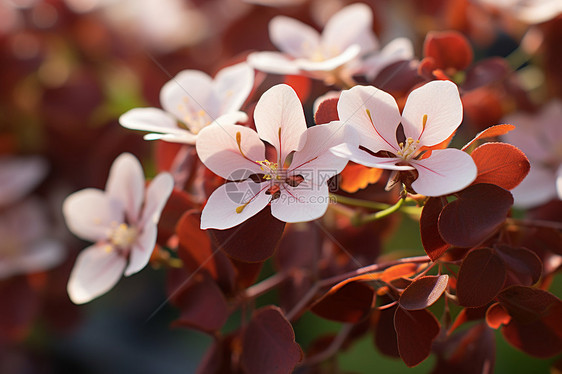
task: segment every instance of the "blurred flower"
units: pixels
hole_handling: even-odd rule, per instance
[[[239,121],[243,122],[247,120],[247,114],[238,111],[247,98],[252,89],[254,81],[254,72],[245,62],[220,70],[214,79],[202,72],[195,70],[185,70],[181,72],[163,86],[160,92],[160,100],[164,110],[153,108],[135,108],[122,115],[119,120],[121,125],[127,128],[160,133],[146,135],[145,139],[160,139],[172,142],[194,144],[199,131],[212,123],[217,123],[221,125],[233,124]]]
[[[530,172],[520,185],[512,190],[516,205],[525,208],[529,208],[543,204],[555,198],[562,199],[562,101],[554,100],[544,106],[540,112],[534,114],[518,112],[504,118],[504,122],[515,125],[516,129],[503,136],[503,140],[520,148],[527,156],[531,164]]]
[[[496,7],[507,12],[516,18],[526,23],[533,24],[541,23],[552,19],[558,16],[562,11],[562,2],[559,0],[479,0],[481,3]]]
[[[339,118],[351,130],[349,143],[336,147],[334,152],[366,166],[401,171],[416,170],[417,178],[410,184],[417,193],[429,196],[439,196],[449,194],[460,190],[467,186],[476,178],[477,170],[472,158],[465,152],[455,149],[429,149],[447,140],[462,122],[462,105],[457,87],[449,81],[433,81],[411,92],[406,103],[401,116],[397,104],[391,95],[372,86],[358,86],[342,92],[338,105]],[[404,141],[397,141],[397,127],[401,122],[405,137]],[[387,154],[380,155],[381,150]]]
[[[270,203],[272,215],[281,221],[290,222],[311,221],[325,214],[329,201],[327,180],[338,173],[345,167],[347,160],[337,157],[329,152],[329,148],[343,142],[342,126],[318,125],[307,129],[302,105],[293,89],[286,85],[277,85],[265,92],[256,105],[254,116],[257,133],[251,129],[238,125],[210,126],[202,130],[196,144],[196,148],[201,161],[213,172],[224,178],[236,182],[224,184],[213,192],[204,208],[201,219],[201,228],[227,229],[237,225],[256,214]],[[274,146],[277,153],[273,162],[266,158],[265,147],[263,140]],[[255,181],[254,175],[260,176],[259,181]]]
[[[5,156],[0,158],[0,207],[6,206],[20,199],[25,196],[39,184],[45,178],[47,171],[47,165],[44,159],[39,157],[17,157]]]
[[[248,62],[256,69],[278,74],[304,74],[317,79],[323,79],[330,85],[342,80],[347,83],[353,74],[365,73],[373,78],[384,67],[394,62],[412,58],[413,50],[410,40],[403,38],[397,38],[379,52],[379,43],[372,29],[372,11],[367,5],[358,3],[345,7],[333,16],[327,23],[321,35],[315,29],[294,19],[282,16],[275,17],[269,24],[269,33],[272,41],[282,52],[257,52],[249,55]]]
[[[162,173],[156,176],[146,189],[142,168],[138,160],[132,154],[124,153],[115,160],[110,171],[105,191],[91,188],[85,189],[72,194],[65,199],[63,206],[63,213],[68,227],[77,237],[96,242],[79,254],[69,279],[68,292],[72,301],[77,304],[87,302],[111,289],[118,281],[122,275],[129,276],[141,270],[148,263],[156,242],[158,221],[162,210],[173,188],[173,178],[167,173]]]

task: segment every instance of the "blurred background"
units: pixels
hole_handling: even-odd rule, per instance
[[[166,301],[164,269],[149,269],[121,281],[114,290],[84,306],[73,306],[66,293],[66,284],[77,253],[87,245],[69,233],[62,218],[61,203],[68,194],[86,187],[103,188],[111,162],[125,150],[139,156],[149,177],[156,173],[155,144],[144,141],[140,134],[120,127],[117,118],[132,107],[159,106],[158,96],[161,86],[182,69],[198,69],[212,75],[222,67],[244,59],[250,51],[275,49],[268,39],[267,24],[274,15],[284,14],[314,25],[323,25],[332,14],[353,1],[327,0],[259,1],[221,0],[0,0],[0,234],[0,373],[193,373],[212,340],[206,334],[168,326],[178,313]],[[421,59],[423,41],[428,31],[454,29],[466,34],[474,48],[476,59],[492,56],[508,57],[519,73],[522,88],[529,94],[524,101],[504,94],[499,112],[475,111],[471,117],[470,135],[494,123],[523,103],[531,107],[562,93],[559,48],[562,37],[560,18],[530,21],[484,2],[424,0],[375,0],[365,2],[374,9],[374,30],[383,42],[402,35],[413,40],[416,55]],[[381,357],[367,337],[338,356],[341,367],[352,372],[428,372],[432,366],[431,358],[415,369],[407,369],[402,362]],[[552,360],[535,360],[510,347],[499,336],[496,373],[547,372]],[[384,244],[384,251],[407,250],[423,255],[416,222],[407,220]],[[319,334],[337,330],[338,325],[307,314],[295,325],[297,340],[304,348]],[[528,64],[524,53],[534,53],[541,45],[540,65]],[[305,108],[310,119],[313,96]],[[316,94],[324,93],[315,85],[310,89]],[[560,296],[560,288],[551,291]]]

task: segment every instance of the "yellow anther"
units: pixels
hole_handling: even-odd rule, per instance
[[[243,157],[245,157],[245,156],[241,148],[241,134],[242,133],[238,132],[236,134],[236,140],[239,150]]]
[[[199,117],[203,117],[207,114],[206,113],[205,111],[201,109],[202,110],[199,110],[197,114],[198,114]]]
[[[422,130],[423,132],[423,128],[424,130],[427,122],[428,116],[427,114],[426,114],[423,115],[422,124]]]
[[[237,214],[238,214],[242,213],[245,208],[249,203],[249,202],[244,204],[240,206],[238,206],[235,210]]]

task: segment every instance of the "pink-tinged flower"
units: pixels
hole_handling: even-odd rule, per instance
[[[185,70],[181,72],[163,86],[160,93],[160,101],[164,110],[156,108],[137,108],[130,110],[121,116],[119,120],[120,124],[126,128],[151,132],[144,137],[148,140],[160,139],[172,142],[194,144],[198,133],[205,127],[214,123],[222,125],[232,124],[247,121],[247,115],[239,110],[252,90],[254,79],[254,71],[245,62],[222,69],[214,79],[201,71],[193,70]]]
[[[371,167],[395,170],[416,170],[417,178],[410,184],[417,193],[429,196],[440,196],[458,191],[469,185],[476,178],[477,169],[471,157],[464,152],[456,149],[444,149],[432,150],[428,158],[424,151],[429,147],[435,146],[449,138],[461,123],[463,111],[458,89],[451,81],[434,81],[412,91],[407,99],[402,116],[393,97],[387,93],[372,86],[358,86],[342,92],[338,105],[339,119],[357,135],[357,140],[352,139],[345,145],[333,149],[338,154],[348,156],[352,161]],[[402,123],[405,139],[399,142],[397,138],[397,126]],[[379,157],[374,154],[385,150],[388,157]]]
[[[164,173],[157,175],[146,189],[143,171],[139,162],[132,154],[124,153],[115,160],[110,171],[105,191],[89,188],[74,193],[67,197],[63,205],[63,213],[68,227],[76,236],[96,243],[81,252],[71,273],[67,289],[71,300],[77,304],[87,302],[111,289],[123,275],[128,276],[138,272],[147,265],[156,242],[158,221],[162,210],[173,188],[173,180],[170,174]]]
[[[47,164],[44,159],[37,157],[13,157],[5,156],[0,158],[0,208],[13,203],[26,195],[40,183],[46,175],[47,171]]]
[[[328,179],[341,171],[348,161],[329,152],[330,148],[343,142],[343,126],[321,125],[307,128],[301,103],[293,89],[286,85],[277,85],[265,92],[256,105],[254,116],[257,131],[239,125],[213,126],[203,129],[197,139],[196,148],[201,161],[213,172],[229,181],[213,192],[203,210],[201,228],[227,229],[237,225],[256,214],[270,203],[272,215],[285,222],[297,222],[314,220],[324,214],[329,202]],[[276,155],[267,159],[264,140],[275,148]]]
[[[494,7],[496,7],[510,14],[514,17],[528,24],[536,24],[548,21],[558,16],[562,11],[562,2],[559,0],[478,0],[482,3]]]
[[[7,209],[2,210],[0,214],[0,235],[1,239],[0,246],[0,279],[9,277],[18,274],[25,274],[47,270],[56,266],[63,260],[66,254],[64,249],[60,242],[50,237],[49,233],[50,229],[49,222],[44,204],[37,199],[29,198]]]
[[[529,208],[543,204],[555,198],[562,199],[562,101],[554,100],[545,105],[537,114],[523,113],[515,113],[504,118],[503,122],[515,125],[516,129],[503,136],[503,140],[514,145],[522,150],[530,160],[531,168],[526,178],[516,187],[512,191],[516,205],[523,208]]]
[[[357,3],[344,8],[329,19],[321,35],[313,28],[297,20],[283,16],[277,16],[269,23],[269,32],[271,41],[282,52],[258,52],[250,54],[248,58],[248,63],[258,70],[279,74],[302,74],[318,79],[322,79],[331,84],[341,80],[349,79],[353,75],[363,73],[373,77],[384,67],[396,61],[412,59],[413,49],[410,41],[405,38],[398,38],[390,43],[383,49],[379,51],[379,43],[372,29],[372,10],[365,4]]]

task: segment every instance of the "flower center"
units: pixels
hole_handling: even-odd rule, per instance
[[[178,105],[178,111],[181,113],[182,119],[185,125],[185,128],[194,134],[196,134],[203,128],[208,125],[212,122],[211,117],[202,109],[197,111],[190,107],[189,100],[186,96],[183,100],[184,103]]]
[[[284,179],[285,170],[279,168],[278,163],[271,162],[267,159],[263,161],[255,161],[260,165],[260,169],[265,172],[264,177],[265,180],[280,181]]]
[[[124,223],[121,223],[112,230],[109,235],[109,241],[116,247],[123,249],[130,247],[136,240],[138,235],[138,230],[134,227],[128,225]]]
[[[402,157],[405,161],[409,160],[415,156],[417,150],[418,144],[421,142],[418,140],[413,141],[413,138],[409,137],[408,137],[405,142],[401,142],[399,145],[400,149],[397,153],[397,157],[398,156]]]

